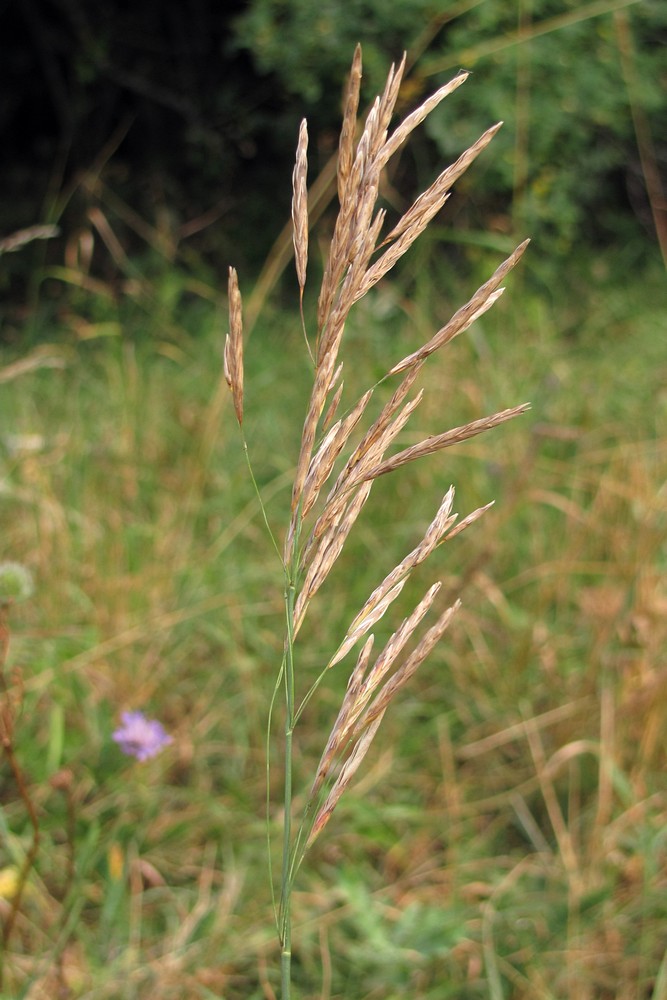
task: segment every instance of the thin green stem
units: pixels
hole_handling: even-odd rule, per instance
[[[286,705],[284,761],[284,803],[280,922],[281,958],[281,980],[282,1000],[290,1000],[291,994],[291,899],[293,880],[292,876],[291,853],[292,827],[291,821],[292,807],[292,749],[294,722],[295,681],[294,676],[293,633],[294,611],[296,588],[290,573],[286,581],[285,601],[287,638],[284,676]]]
[[[282,564],[282,558],[278,544],[272,531],[270,526],[262,498],[260,490],[255,477],[250,459],[247,443],[245,436],[242,431],[242,440],[246,461],[252,484],[258,500],[262,517],[269,536],[273,546]]]
[[[280,922],[276,897],[273,868],[273,856],[271,830],[271,784],[270,780],[271,772],[271,758],[270,747],[272,722],[276,698],[282,683],[285,669],[285,660],[283,659],[274,687],[270,703],[267,721],[265,754],[266,762],[266,827],[268,871],[274,917],[278,932],[280,932]]]
[[[297,723],[310,700],[316,692],[324,678],[331,668],[327,665],[313,683],[301,702],[295,713],[295,717],[294,722]]]
[[[287,637],[285,653],[272,695],[267,723],[266,746],[266,781],[267,843],[269,870],[273,907],[281,945],[281,1000],[291,1000],[291,895],[293,880],[293,869],[291,853],[292,775],[292,743],[294,724],[294,709],[295,693],[293,648],[294,636],[293,628],[298,558],[293,566],[284,568],[286,585],[285,598]],[[271,724],[275,699],[282,680],[284,681],[286,702],[284,764],[284,814],[280,904],[277,911],[271,865],[270,796],[270,746]],[[274,548],[283,563],[279,547],[271,529],[258,485],[253,471],[246,439],[241,430],[244,452],[251,480],[258,499],[263,520]]]

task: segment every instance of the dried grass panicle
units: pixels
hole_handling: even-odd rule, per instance
[[[314,378],[302,432],[291,498],[291,515],[282,556],[296,592],[291,619],[291,639],[299,632],[311,602],[333,568],[375,482],[379,477],[408,463],[468,439],[525,412],[527,403],[425,438],[392,454],[390,450],[420,402],[423,390],[409,396],[427,358],[467,328],[500,298],[504,278],[520,259],[528,243],[522,243],[433,337],[389,368],[387,376],[402,375],[388,402],[354,444],[352,437],[367,409],[373,390],[364,393],[338,417],[344,395],[339,354],[351,307],[385,276],[444,205],[452,186],[496,135],[501,123],[488,129],[420,195],[382,239],[386,211],[377,208],[383,169],[416,127],[468,78],[467,72],[455,76],[389,132],[405,67],[405,58],[389,72],[383,94],[372,103],[357,142],[362,57],[357,46],[344,102],[337,178],[339,207],[318,298]],[[456,601],[420,638],[417,633],[441,586],[434,584],[372,662],[373,637],[369,632],[398,598],[413,570],[429,557],[434,549],[472,524],[492,505],[488,504],[460,519],[452,511],[454,492],[450,487],[420,542],[389,572],[362,605],[326,666],[333,667],[364,640],[339,712],[321,757],[307,807],[316,815],[307,840],[310,845],[325,825],[364,757],[390,701],[409,680],[443,634],[460,604]],[[307,159],[308,127],[301,123],[293,179],[292,219],[297,274],[302,298],[308,258]],[[241,304],[235,272],[230,268],[230,331],[225,348],[225,374],[233,392],[237,418],[242,419],[242,345]],[[413,652],[404,652],[409,641]]]
[[[405,405],[401,411],[378,435],[368,442],[364,450],[357,455],[358,448],[338,476],[334,485],[303,549],[301,561],[301,566],[307,566],[316,547],[321,544],[320,540],[339,518],[341,513],[351,501],[355,491],[364,481],[364,473],[381,460],[387,447],[400,432],[423,397],[423,389],[414,399]]]
[[[291,561],[297,522],[303,518],[303,493],[310,469],[323,411],[330,412],[333,377],[348,315],[354,303],[366,294],[396,263],[442,207],[453,184],[488,144],[499,129],[500,123],[489,129],[447,169],[436,180],[411,206],[383,241],[379,243],[385,211],[375,212],[382,169],[411,133],[443,99],[457,89],[468,78],[466,73],[459,74],[428,98],[387,136],[390,121],[397,99],[405,62],[390,71],[383,94],[371,106],[355,151],[352,138],[356,127],[361,75],[361,53],[356,50],[346,100],[341,134],[338,182],[340,205],[319,296],[315,379],[303,431],[292,496],[292,516],[285,549],[285,558]],[[498,298],[497,285],[523,252],[519,247],[497,272],[430,342],[397,364],[391,371],[401,371],[417,363],[464,329]],[[295,209],[295,248],[304,246],[304,239],[297,236],[297,214]],[[377,260],[372,261],[375,250],[382,246],[386,248]],[[297,185],[295,168],[295,206]],[[304,145],[300,134],[299,147]]]
[[[436,582],[429,589],[408,617],[404,619],[398,629],[394,632],[377,658],[371,669],[366,673],[348,718],[345,720],[343,742],[348,734],[354,729],[358,733],[364,724],[364,711],[373,696],[378,690],[397,659],[432,605],[441,587],[441,582]]]
[[[451,514],[454,497],[454,489],[450,486],[434,518],[421,541],[384,579],[371,594],[348,628],[343,640],[327,665],[332,666],[339,662],[356,643],[382,616],[398,594],[414,569],[425,561],[435,548],[444,541],[457,518],[456,514]]]
[[[243,344],[242,301],[239,289],[236,269],[230,267],[228,281],[229,323],[230,330],[225,339],[224,356],[224,375],[227,383],[231,390],[235,412],[239,425],[243,423],[243,382],[244,378],[243,359]]]
[[[345,765],[329,796],[316,817],[310,843],[322,828],[370,744],[363,732],[371,728],[375,732],[375,724],[382,716],[392,697],[410,678],[444,632],[458,604],[444,613],[434,627],[427,632],[412,654],[387,682],[382,686],[396,660],[430,608],[441,586],[436,582],[428,591],[411,614],[391,637],[369,671],[368,667],[373,641],[372,635],[363,647],[349,681],[346,695],[319,764],[311,794],[311,800],[329,778],[339,756],[344,753],[352,737],[356,737],[358,742],[349,759],[357,764],[354,768]],[[370,596],[348,629],[342,643],[327,666],[332,667],[377,623],[401,592],[412,570],[429,556],[435,547],[447,537],[457,517],[451,513],[455,491],[450,487],[419,545],[389,574]],[[478,518],[490,504],[470,515],[461,522],[460,530]]]
[[[365,461],[358,470],[358,481],[338,493],[326,502],[321,515],[317,520],[309,538],[303,548],[300,564],[302,570],[321,560],[321,554],[330,547],[333,540],[337,543],[344,541],[353,523],[351,515],[356,519],[368,495],[365,486],[374,482],[372,478],[363,479],[363,470],[381,457],[385,445],[381,442],[365,456]],[[421,392],[418,397],[405,407],[403,412],[386,433],[386,437],[399,431],[421,399]],[[357,496],[363,490],[361,505]]]
[[[327,744],[322,754],[316,773],[310,795],[311,799],[318,793],[330,770],[332,761],[341,749],[343,731],[360,691],[365,676],[375,640],[374,635],[370,635],[359,652],[356,664],[349,677],[345,695],[339,713],[330,733]]]
[[[348,495],[354,487],[363,481],[363,472],[379,461],[389,445],[405,424],[407,420],[422,398],[422,392],[406,406],[398,417],[393,418],[419,374],[420,367],[416,366],[403,379],[379,415],[350,455],[336,480],[327,497],[324,509],[316,522],[303,552],[302,565],[306,564],[317,541],[328,528],[335,518],[336,514],[345,503]]]
[[[353,136],[356,124],[361,73],[361,49],[355,52],[348,90],[339,149],[338,184],[340,206],[322,283],[318,306],[318,331],[322,331],[327,323],[344,272],[361,254],[366,263],[373,251],[382,224],[377,220],[369,226],[379,189],[380,174],[383,166],[379,154],[385,143],[388,128],[398,95],[406,61],[405,55],[396,71],[392,64],[382,97],[375,100],[367,116],[363,132],[353,154]]]
[[[434,518],[429,525],[419,544],[388,574],[379,586],[370,596],[354,620],[352,628],[365,616],[368,611],[399,580],[407,576],[410,572],[424,561],[444,538],[448,530],[456,521],[457,515],[452,513],[455,491],[451,485],[443,498]]]
[[[437,581],[429,589],[408,618],[404,619],[399,629],[395,631],[376,660],[359,689],[355,703],[343,725],[350,731],[368,702],[431,606],[442,585]],[[402,589],[407,580],[403,579],[387,595],[381,605],[388,605],[395,599],[396,593]],[[369,617],[371,622],[379,619],[384,612],[384,606],[379,606],[375,614]],[[363,632],[367,631],[365,620],[362,624]]]
[[[378,597],[373,603],[366,606],[364,612],[358,615],[348,629],[342,642],[327,665],[330,669],[344,658],[352,647],[382,618],[390,606],[401,593],[407,581],[407,576],[405,576]]]
[[[428,188],[418,197],[383,241],[383,246],[396,240],[405,232],[416,226],[432,210],[432,206],[442,204],[442,200],[453,185],[491,141],[500,129],[504,123],[500,122],[490,128],[478,138],[472,146],[462,153],[454,163],[444,170]]]
[[[502,125],[502,121],[489,129],[449,167],[441,173],[428,189],[419,196],[380,245],[389,247],[384,254],[368,269],[363,282],[356,293],[358,298],[363,297],[396,264],[444,205],[455,182],[465,171],[479,154],[489,144]]]

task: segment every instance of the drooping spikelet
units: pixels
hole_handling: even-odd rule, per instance
[[[243,416],[243,343],[242,302],[238,284],[238,279],[236,270],[230,266],[228,284],[229,314],[229,332],[226,337],[224,351],[224,373],[226,381],[232,392],[234,407],[238,423],[242,426]]]
[[[301,123],[298,140],[295,166],[293,172],[293,193],[292,204],[293,238],[297,274],[301,296],[303,296],[306,277],[308,254],[308,215],[307,192],[307,156],[308,138],[307,123],[305,119]]]

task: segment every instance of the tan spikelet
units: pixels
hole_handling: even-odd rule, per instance
[[[317,815],[307,840],[306,849],[311,846],[327,824],[339,800],[351,781],[363,760],[382,720],[381,714],[366,730],[356,745],[352,754],[343,767],[329,795]]]
[[[389,426],[393,426],[392,421],[406,398],[407,394],[417,378],[420,368],[412,369],[403,379],[379,415],[349,457],[329,495],[328,502],[334,500],[336,496],[349,488],[351,483],[355,481],[352,477],[371,450],[375,453],[378,443],[384,442],[383,436]],[[401,421],[398,430],[404,425],[405,421]],[[384,447],[379,449],[384,453]]]
[[[370,635],[361,649],[359,653],[355,667],[350,675],[342,704],[319,763],[311,792],[311,798],[317,795],[331,769],[334,760],[342,747],[342,735],[348,719],[359,694],[367,669],[374,643],[374,636]]]
[[[454,615],[460,609],[461,603],[458,599],[454,605],[445,611],[439,620],[424,636],[414,651],[402,666],[387,682],[369,708],[367,712],[357,726],[358,731],[368,725],[374,725],[383,715],[390,702],[401,687],[405,685],[437,644],[448,627]]]
[[[410,614],[389,639],[373,665],[366,673],[348,717],[343,725],[343,743],[353,730],[358,733],[363,723],[359,721],[363,719],[366,707],[389,673],[408,642],[431,607],[441,587],[441,583],[438,582],[432,585]]]
[[[225,378],[232,392],[234,408],[239,425],[243,423],[243,382],[244,378],[243,355],[242,300],[238,285],[238,279],[236,270],[230,266],[228,280],[229,324],[230,330],[225,339],[224,356],[224,372]]]
[[[443,99],[452,93],[465,82],[469,75],[467,72],[461,72],[446,84],[441,87],[428,98],[416,109],[405,118],[382,148],[379,155],[379,167],[384,166],[405,141],[411,132],[440,104]]]
[[[513,252],[496,270],[490,279],[477,290],[466,305],[460,308],[448,322],[435,336],[418,350],[401,361],[390,370],[389,375],[398,374],[408,369],[414,364],[422,362],[430,355],[463,332],[496,302],[503,290],[498,287],[508,274],[522,257],[530,241],[526,240],[516,248]]]
[[[431,436],[419,443],[398,453],[389,459],[368,471],[364,478],[369,479],[375,479],[396,469],[408,463],[469,439],[477,435],[493,428],[525,412],[530,409],[530,404],[526,403],[515,407],[501,411],[438,435]]]
[[[407,581],[406,577],[397,583],[369,608],[364,615],[359,616],[348,630],[343,641],[327,666],[332,667],[345,657],[350,649],[382,618],[389,607],[400,594]]]
[[[293,172],[293,191],[292,204],[293,240],[297,275],[301,294],[302,296],[306,280],[308,253],[308,210],[307,187],[307,157],[308,139],[307,122],[303,119],[300,126],[295,164]]]
[[[363,635],[365,630],[361,630],[365,620],[374,614],[375,609],[382,605],[400,582],[404,582],[412,571],[425,560],[443,539],[446,533],[456,520],[456,515],[451,514],[454,498],[454,488],[450,487],[445,495],[435,516],[419,544],[387,575],[379,586],[374,590],[352,622],[347,631],[341,647],[345,646],[347,638],[353,635]],[[340,658],[337,653],[334,658],[334,663]]]
[[[428,189],[420,195],[385,239],[383,245],[389,244],[388,249],[369,269],[357,292],[357,297],[361,298],[380,280],[384,277],[415,241],[445,204],[452,186],[488,144],[503,124],[499,123],[486,132],[448,168],[444,170]]]
[[[447,531],[446,540],[450,541],[468,527],[476,521],[495,504],[495,500],[490,502],[475,510],[462,519],[462,520],[454,525]]]
[[[424,218],[432,218],[433,206],[441,204],[447,192],[491,141],[502,126],[501,122],[490,128],[449,167],[445,169],[423,194],[419,196],[393,229],[384,240],[384,244],[397,240],[405,231],[412,230],[419,225],[424,228],[420,221]]]
[[[360,420],[373,393],[371,388],[361,398],[348,416],[341,420],[330,430],[318,451],[313,457],[304,486],[301,515],[305,518],[316,501],[322,486],[326,481],[331,473],[336,460],[346,444],[354,428]]]
[[[374,711],[372,719],[366,719],[367,707],[403,649],[430,608],[440,588],[441,584],[434,584],[428,591],[410,615],[391,637],[369,671],[368,666],[372,644],[372,636],[365,644],[350,680],[344,701],[317,770],[311,796],[316,795],[335,767],[340,754],[344,754],[352,736],[357,739],[349,758],[345,762],[324,804],[317,814],[309,839],[310,845],[333,813],[336,805],[364,757],[381,722],[384,711]],[[430,633],[427,634],[407,662],[412,667],[417,651],[423,647]],[[392,681],[388,681],[371,706],[375,706]],[[385,699],[385,709],[391,699]],[[406,674],[404,667],[399,675]],[[401,683],[408,681],[405,675]]]
[[[337,387],[326,412],[322,420],[322,426],[323,432],[327,430],[334,418],[338,410],[342,395],[344,386],[342,381],[338,387]]]
[[[325,332],[318,345],[315,377],[303,430],[292,492],[291,517],[284,554],[285,563],[290,562],[292,555],[292,543],[295,533],[295,528],[301,507],[303,491],[317,436],[318,425],[335,379],[338,354],[348,313],[354,301],[359,283],[362,279],[367,259],[373,249],[363,249],[351,267],[342,286],[339,300],[329,320]],[[382,222],[381,216],[373,222],[367,234],[369,244],[374,244]]]
[[[372,484],[371,479],[360,487],[321,540],[318,548],[312,558],[295,606],[294,617],[295,621],[294,634],[300,628],[309,603],[326,579],[334,565],[352,528],[368,498]]]
[[[386,690],[395,691],[396,685],[391,677],[378,694],[378,690],[394,663],[432,605],[442,585],[435,583],[427,592],[408,618],[404,620],[399,628],[390,638],[370,670],[368,666],[373,644],[373,636],[369,637],[359,655],[355,668],[350,677],[347,690],[340,711],[317,769],[316,777],[311,794],[316,794],[335,768],[337,759],[344,753],[351,739],[359,735],[367,721],[375,721],[377,713],[373,711],[373,718],[368,720],[368,715]],[[460,602],[456,602],[455,608],[448,609],[435,626],[427,632],[407,661],[393,675],[400,678],[401,686],[409,679],[435,643],[438,630],[442,633]],[[388,706],[390,698],[384,697],[384,708]]]
[[[380,99],[378,110],[378,129],[372,147],[372,154],[380,170],[390,157],[383,161],[379,154],[386,144],[388,127],[396,104],[407,61],[407,56],[405,52],[397,69],[392,65],[390,69],[384,91]]]
[[[353,162],[360,88],[362,73],[362,53],[361,46],[357,44],[354,55],[347,86],[343,118],[340,135],[337,174],[339,203],[342,205],[345,199]]]
[[[365,472],[380,461],[386,449],[405,424],[413,411],[420,403],[423,394],[421,391],[416,398],[407,404],[384,430],[368,444],[363,453],[358,455],[355,449],[353,464],[353,471],[349,471],[350,459],[339,476],[328,497],[322,513],[315,523],[304,549],[301,562],[302,566],[308,565],[313,551],[320,539],[339,519],[342,511],[346,508],[352,494],[364,480]]]

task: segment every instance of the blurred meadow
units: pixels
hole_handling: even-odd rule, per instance
[[[530,399],[529,414],[379,481],[305,627],[297,670],[313,680],[370,591],[419,540],[452,482],[461,515],[494,499],[495,507],[415,573],[393,618],[375,629],[381,642],[434,578],[464,603],[451,628],[390,711],[356,779],[299,874],[293,902],[295,995],[303,1000],[529,1000],[667,1000],[667,350],[664,201],[655,201],[667,151],[650,123],[664,112],[633,58],[629,39],[646,29],[636,5],[607,2],[588,15],[615,70],[635,148],[630,201],[617,208],[612,180],[602,210],[576,203],[577,159],[555,168],[540,157],[540,110],[531,109],[542,35],[526,26],[530,4],[518,4],[510,26],[492,20],[499,3],[458,5],[446,58],[426,45],[404,87],[407,108],[465,64],[475,72],[431,127],[430,141],[479,100],[485,129],[501,116],[509,123],[466,175],[464,185],[401,264],[351,314],[342,348],[348,401],[436,331],[526,235],[534,239],[497,304],[423,370],[424,401],[399,439],[403,448],[433,432]],[[0,915],[4,928],[0,996],[9,1000],[273,1000],[278,954],[266,856],[266,724],[283,642],[282,570],[262,523],[222,371],[227,264],[237,265],[246,311],[245,433],[271,528],[282,542],[311,377],[287,235],[291,165],[272,178],[287,206],[261,262],[244,226],[197,244],[166,199],[139,213],[98,166],[77,180],[87,195],[87,226],[68,231],[65,198],[60,200],[62,239],[36,240],[0,257],[9,302],[0,326],[0,560],[22,563],[35,578],[33,596],[3,612],[8,634],[1,697]],[[295,754],[296,805],[307,788],[348,681],[347,660],[334,668],[301,720]],[[161,721],[173,742],[144,763],[125,755],[111,737],[128,709]],[[321,194],[322,219],[312,235],[305,321],[314,325],[315,290],[328,230],[326,133],[308,179]],[[406,207],[431,167],[417,156],[382,192],[389,208]],[[566,18],[543,37],[567,45],[576,4],[535,4],[536,22]],[[507,173],[513,199],[482,198],[494,170]],[[648,2],[660,31],[654,63],[664,92],[666,23]],[[512,80],[512,105],[495,111],[494,73]],[[570,208],[549,218],[547,181]],[[272,822],[280,818],[278,764],[272,772]],[[12,905],[21,871],[28,872],[17,911]],[[269,3],[247,8],[264,19],[267,39]],[[453,131],[452,159],[469,138]]]

